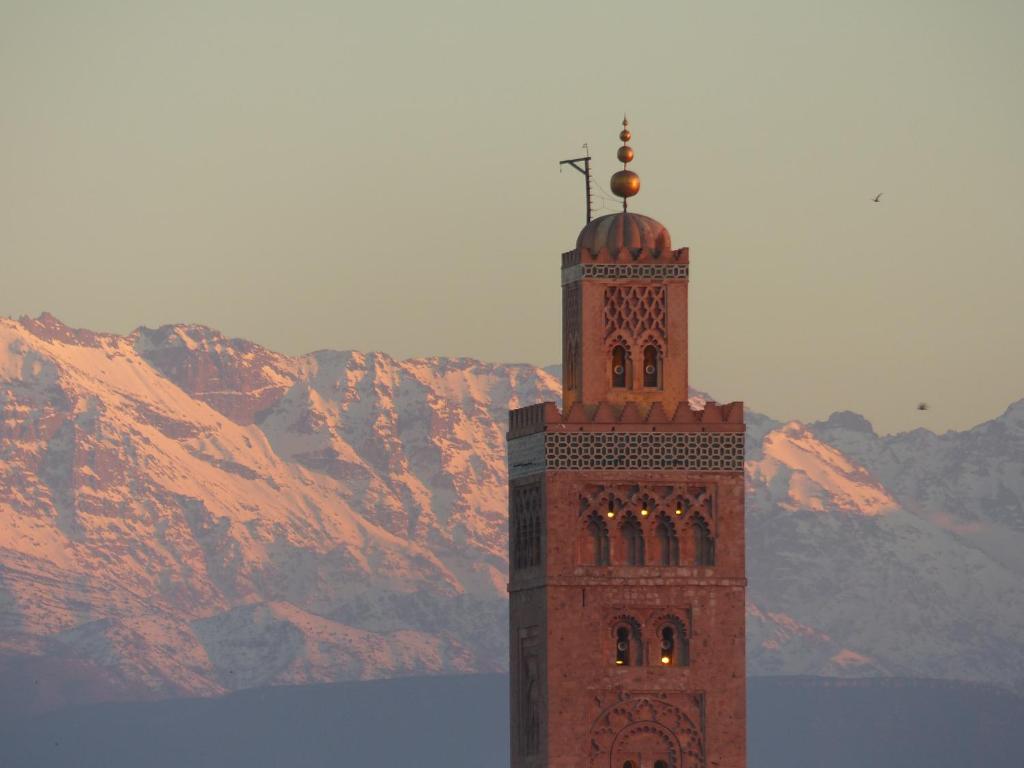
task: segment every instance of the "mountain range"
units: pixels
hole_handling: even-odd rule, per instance
[[[264,686],[449,673],[500,672],[506,668],[506,472],[504,437],[508,408],[560,397],[557,376],[539,367],[443,358],[397,360],[383,353],[323,351],[293,358],[195,324],[142,329],[124,336],[70,328],[46,313],[37,318],[0,319],[0,691],[0,708],[45,710],[73,702],[211,695]],[[877,435],[863,417],[845,411],[817,423],[785,422],[747,410],[748,658],[752,674],[925,677],[979,681],[1024,690],[1024,400],[996,419],[964,432]]]

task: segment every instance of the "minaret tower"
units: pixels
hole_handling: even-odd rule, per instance
[[[639,192],[640,178],[627,167],[634,157],[628,123],[624,120],[618,157],[624,168],[612,175],[611,190],[623,199],[623,212],[594,219],[580,232],[574,249],[562,255],[563,317],[563,408],[547,402],[511,411],[509,424],[511,768],[746,768],[745,698],[744,426],[742,403],[708,404],[696,411],[688,400],[687,328],[688,248],[672,249],[668,231],[655,220],[627,210],[627,200]]]

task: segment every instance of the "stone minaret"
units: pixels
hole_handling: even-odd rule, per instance
[[[707,403],[702,411],[692,409],[688,400],[687,322],[688,248],[672,250],[669,232],[655,220],[627,211],[625,201],[639,190],[639,178],[624,167],[634,157],[625,120],[618,157],[625,165],[612,179],[612,190],[624,199],[623,212],[595,219],[580,232],[575,249],[563,255],[563,410],[547,402],[511,411],[509,424],[511,766],[522,768],[746,768],[745,699],[744,425],[742,403]]]

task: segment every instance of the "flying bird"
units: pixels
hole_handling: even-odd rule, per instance
[[[872,200],[874,201],[872,202],[879,203],[880,199],[883,193],[879,193],[879,194],[875,196]]]
[[[917,410],[921,411],[925,411],[929,409],[929,405],[928,404],[924,402],[920,402],[917,406]]]

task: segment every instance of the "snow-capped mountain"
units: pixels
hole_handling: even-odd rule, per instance
[[[959,537],[946,525],[936,525],[927,515],[913,513],[913,497],[897,497],[877,474],[839,450],[842,440],[828,441],[829,429],[792,422],[766,432],[756,455],[748,458],[748,571],[751,601],[822,631],[844,647],[824,662],[806,641],[798,644],[784,663],[770,640],[750,644],[754,669],[807,673],[860,674],[879,672],[908,676],[985,680],[1024,687],[1024,581],[1022,575]],[[903,458],[922,476],[945,469],[921,467],[930,457],[906,452]],[[887,440],[897,443],[905,436],[878,439],[874,452],[885,453]],[[958,517],[959,505],[949,507],[945,521]],[[985,457],[984,463],[1002,462],[1006,458],[996,454]],[[760,637],[757,620],[751,622],[750,637]],[[1024,452],[1019,452],[1017,473],[1024,471]],[[952,434],[936,439],[956,442],[960,437]]]
[[[559,397],[558,379],[538,367],[438,358],[399,361],[383,354],[327,351],[291,358],[199,326],[172,326],[120,336],[73,330],[46,314],[36,319],[0,319],[0,679],[43,706],[63,700],[142,695],[207,694],[260,685],[504,668],[506,555],[505,422],[508,408]],[[782,424],[748,412],[749,645],[752,673],[898,674],[1010,682],[1024,679],[1024,581],[1019,561],[1024,525],[1024,402],[999,419],[963,434],[876,436],[859,416],[841,413],[818,425]]]

